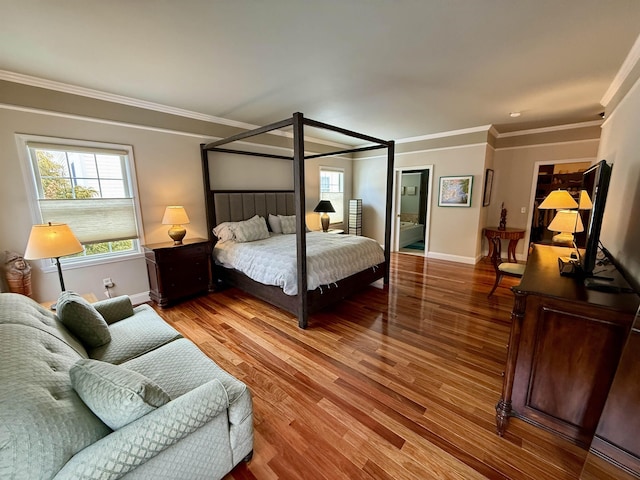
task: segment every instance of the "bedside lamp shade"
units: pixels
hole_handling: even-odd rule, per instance
[[[336,211],[329,200],[320,200],[320,201],[315,208],[314,212],[322,213],[321,214],[320,218],[323,232],[327,232],[329,227],[330,221],[329,216],[327,212],[331,212],[332,213]]]
[[[175,245],[180,245],[186,233],[186,229],[181,225],[190,223],[189,218],[183,206],[167,206],[161,223],[167,225],[173,225],[168,231],[169,236],[173,239]]]
[[[56,261],[60,282],[61,290],[65,292],[65,288],[59,258],[65,256],[74,254],[83,251],[83,247],[73,233],[67,224],[53,223],[49,222],[48,224],[34,225],[31,231],[24,256],[25,259],[31,260],[47,258],[54,258]]]

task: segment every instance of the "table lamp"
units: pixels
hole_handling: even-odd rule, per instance
[[[70,228],[67,224],[53,223],[49,222],[48,224],[33,225],[24,255],[24,259],[33,260],[47,258],[55,258],[60,282],[61,291],[65,291],[65,287],[62,272],[60,261],[60,257],[75,254],[83,251],[83,247],[75,236]]]
[[[574,233],[584,232],[584,226],[581,220],[578,210],[559,210],[547,228],[551,231],[556,232],[560,232],[552,237],[553,243],[564,244],[569,246],[573,246],[574,238]]]
[[[161,223],[167,225],[173,225],[168,231],[168,235],[174,240],[174,245],[181,245],[184,237],[186,233],[186,229],[181,225],[191,223],[183,206],[167,206]]]
[[[328,212],[333,213],[336,211],[329,200],[321,200],[315,208],[314,212],[322,213],[321,214],[320,218],[323,232],[327,232],[329,227],[330,221],[329,217]]]

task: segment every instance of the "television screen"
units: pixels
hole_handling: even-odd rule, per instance
[[[591,275],[595,267],[598,250],[599,240],[612,166],[607,164],[604,159],[583,172],[583,179],[582,188],[588,195],[592,203],[592,207],[587,216],[587,221],[585,225],[586,236],[584,253],[581,257],[581,267],[585,275]]]

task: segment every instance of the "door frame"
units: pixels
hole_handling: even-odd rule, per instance
[[[424,241],[425,245],[424,256],[427,257],[429,250],[430,224],[432,205],[433,181],[433,164],[429,165],[423,165],[396,167],[394,169],[393,194],[392,214],[393,216],[391,236],[392,240],[391,251],[395,252],[399,251],[399,236],[400,230],[399,225],[400,219],[401,197],[401,193],[402,173],[406,171],[428,170],[429,174],[427,185],[426,212],[425,227],[425,236]]]
[[[588,157],[584,158],[571,159],[557,160],[544,160],[535,162],[533,171],[533,175],[530,194],[526,227],[524,241],[524,245],[527,246],[530,244],[531,229],[531,225],[533,218],[534,206],[535,200],[540,166],[572,163],[591,162],[592,164],[596,161],[596,157]],[[526,254],[528,247],[527,247],[523,258],[520,259],[526,261]]]

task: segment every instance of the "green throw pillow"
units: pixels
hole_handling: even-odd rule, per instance
[[[71,385],[83,401],[102,421],[112,429],[116,430],[141,417],[170,401],[170,397],[154,382],[141,374],[117,365],[90,359],[81,359],[72,366],[70,370]]]
[[[69,291],[62,292],[57,301],[56,312],[59,319],[80,342],[86,347],[91,348],[95,348],[105,344],[111,341],[111,335],[107,324],[101,314],[86,300],[76,293]]]

